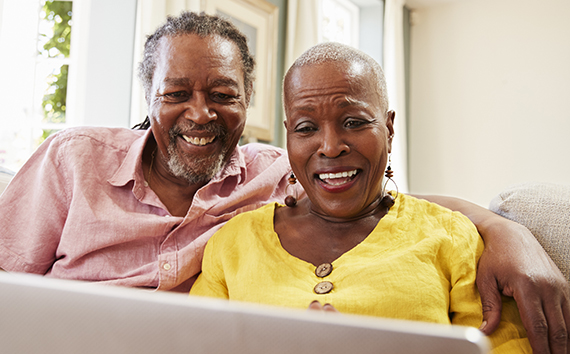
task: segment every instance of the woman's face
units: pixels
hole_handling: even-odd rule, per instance
[[[391,148],[391,137],[393,133],[393,112],[386,113],[382,106],[375,80],[368,66],[357,63],[330,62],[294,68],[285,82],[285,103],[288,153],[293,171],[304,188],[312,204],[313,210],[326,215],[343,218],[359,217],[381,194],[383,177],[387,161],[387,156]]]

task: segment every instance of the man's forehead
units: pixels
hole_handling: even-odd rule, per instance
[[[169,70],[176,68],[175,70],[185,70],[193,67],[197,69],[208,70],[212,68],[218,71],[221,76],[233,77],[237,74],[240,80],[243,75],[243,64],[241,60],[241,54],[236,44],[229,40],[216,35],[201,36],[193,34],[185,34],[170,37],[166,36],[162,38],[157,49],[156,71]]]
[[[203,36],[195,34],[179,34],[172,36],[165,35],[160,39],[157,51],[159,55],[170,52],[186,48],[197,50],[203,49],[205,54],[211,54],[220,57],[230,58],[234,57],[239,58],[241,54],[237,45],[230,39],[214,34]]]

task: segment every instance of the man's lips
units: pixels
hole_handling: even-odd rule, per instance
[[[215,139],[215,136],[207,137],[189,137],[185,135],[182,135],[182,138],[187,142],[193,145],[202,146],[209,144]]]

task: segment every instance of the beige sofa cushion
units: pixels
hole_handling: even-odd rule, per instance
[[[552,184],[548,183],[526,183],[510,187],[498,195],[491,201],[489,209],[500,215],[524,225],[531,231],[562,272],[566,278],[570,280],[570,186]]]
[[[0,196],[12,178],[14,174],[15,173],[11,171],[0,166]]]

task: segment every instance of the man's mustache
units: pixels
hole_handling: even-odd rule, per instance
[[[225,141],[228,135],[228,131],[226,127],[218,123],[214,122],[209,122],[205,124],[198,124],[194,122],[189,121],[184,123],[180,123],[172,127],[169,131],[169,136],[171,140],[175,139],[182,134],[187,135],[192,132],[209,133],[215,135],[219,140]]]

